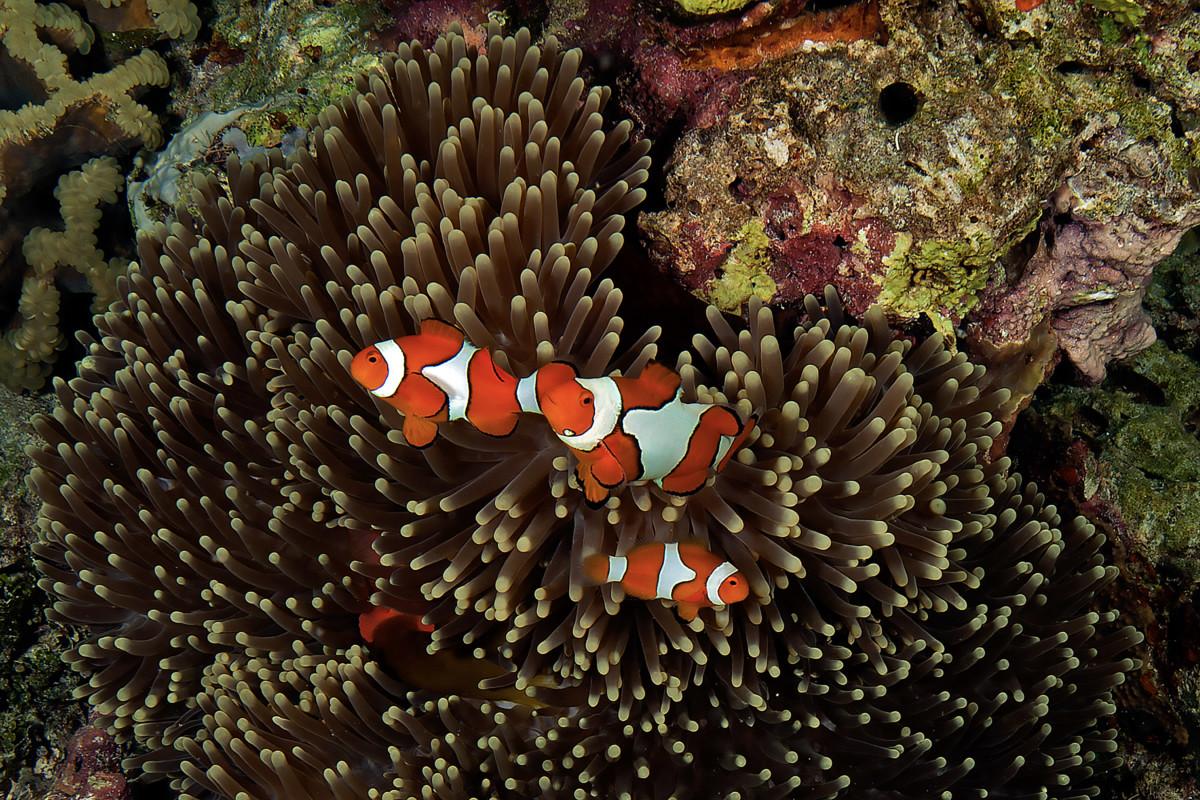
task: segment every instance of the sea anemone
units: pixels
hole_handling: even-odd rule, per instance
[[[429,49],[406,45],[319,119],[312,150],[227,163],[228,186],[207,178],[194,188],[191,214],[139,241],[139,257],[73,381],[55,383],[60,406],[36,424],[46,443],[30,481],[44,500],[40,560],[56,617],[87,627],[88,639],[67,657],[89,679],[83,691],[106,724],[146,749],[131,765],[170,778],[184,797],[742,796],[831,798],[845,791],[914,798],[1008,786],[1080,794],[1114,748],[1098,726],[1134,635],[1087,605],[1112,572],[1099,564],[1102,537],[1080,521],[1060,533],[1054,510],[988,454],[1007,392],[984,385],[984,371],[932,338],[918,345],[895,336],[877,311],[850,323],[831,292],[781,333],[776,313],[755,303],[743,330],[710,309],[711,332],[677,362],[687,400],[731,403],[758,425],[731,464],[696,494],[677,498],[648,485],[628,486],[598,511],[585,504],[564,445],[533,415],[503,439],[450,423],[428,449],[406,444],[398,411],[359,388],[347,373],[352,354],[367,343],[411,333],[430,316],[453,323],[518,376],[559,357],[574,361],[584,375],[636,374],[656,353],[657,328],[625,337],[620,290],[600,275],[619,252],[624,215],[642,200],[649,146],[601,116],[610,94],[578,78],[579,52],[495,32],[478,52],[453,31]],[[645,540],[699,540],[747,574],[752,598],[684,624],[666,603],[625,598],[618,586],[585,586],[582,555],[626,552]],[[397,679],[382,656],[358,640],[357,615],[378,605],[419,610],[434,629],[427,651],[468,654],[508,670],[479,688],[529,690],[528,705],[437,694]]]

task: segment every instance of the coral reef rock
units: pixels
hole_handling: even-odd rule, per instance
[[[913,6],[884,0],[878,7],[886,37],[848,42],[811,42],[798,54],[764,65],[747,78],[719,124],[686,129],[670,158],[665,210],[642,215],[640,223],[658,263],[699,296],[732,311],[754,296],[785,304],[835,282],[855,312],[879,302],[895,321],[926,315],[940,332],[953,337],[966,317],[973,340],[996,346],[1026,342],[1046,319],[1065,354],[1090,378],[1100,378],[1107,362],[1149,345],[1153,335],[1138,307],[1152,268],[1200,218],[1200,134],[1195,130],[1196,79],[1185,66],[1194,61],[1197,21],[1183,3],[1157,5],[1144,19],[1145,30],[1125,27],[1120,15],[1088,4],[1050,3],[1022,12],[1005,0],[981,3],[979,10],[952,1]]]
[[[1110,594],[1116,605],[1146,633],[1138,679],[1123,686],[1117,697],[1123,740],[1133,755],[1126,770],[1146,797],[1191,797],[1194,793],[1197,765],[1193,744],[1200,735],[1200,705],[1196,664],[1200,657],[1193,634],[1200,621],[1200,543],[1194,534],[1200,524],[1200,442],[1195,429],[1200,416],[1200,294],[1200,262],[1193,244],[1158,267],[1145,302],[1160,337],[1150,348],[1111,367],[1104,382],[1093,387],[1052,385],[1041,390],[1013,433],[1014,452],[1024,465],[1048,481],[1056,494],[1088,516],[1111,537],[1122,575]]]
[[[380,65],[379,51],[396,46],[396,29],[428,29],[436,18],[438,34],[458,19],[443,2],[439,11],[429,3],[403,3],[393,10],[371,0],[331,3],[303,0],[268,6],[243,0],[223,0],[214,5],[210,35],[204,41],[174,45],[186,74],[182,87],[172,95],[170,110],[184,121],[164,150],[136,160],[131,172],[128,199],[138,229],[149,232],[155,222],[172,222],[176,204],[189,202],[191,181],[211,176],[223,181],[223,164],[231,153],[245,160],[279,146],[286,153],[307,145],[306,134],[320,110],[353,90],[356,76]]]
[[[51,398],[22,396],[0,387],[0,797],[41,797],[62,754],[61,745],[83,718],[83,709],[71,696],[80,680],[61,659],[61,653],[78,642],[73,633],[58,623],[47,623],[43,610],[49,601],[37,587],[38,575],[29,551],[36,537],[37,497],[24,486],[31,463],[24,450],[43,444],[33,432],[30,417],[50,410]]]
[[[626,215],[644,201],[650,148],[627,121],[605,120],[611,93],[580,78],[582,54],[522,31],[475,48],[456,30],[427,47],[405,44],[321,115],[308,147],[228,159],[226,180],[198,180],[177,222],[139,238],[140,262],[120,284],[124,296],[101,316],[77,378],[54,382],[59,405],[35,424],[45,440],[29,483],[44,500],[37,553],[56,618],[84,626],[87,639],[67,654],[102,725],[144,749],[125,764],[132,773],[170,779],[179,797],[753,797],[828,800],[882,792],[899,799],[998,794],[1067,798],[1088,792],[1117,756],[1106,721],[1139,635],[1092,602],[1116,572],[1102,563],[1103,536],[1082,519],[1065,520],[991,452],[1007,390],[983,385],[985,371],[933,335],[920,343],[897,337],[878,308],[850,321],[834,292],[808,298],[798,323],[751,299],[748,320],[732,323],[713,306],[676,364],[685,401],[731,403],[757,426],[723,471],[692,496],[669,496],[651,484],[630,486],[598,509],[586,504],[564,444],[533,414],[507,437],[490,437],[461,422],[447,423],[427,449],[407,444],[398,411],[358,386],[349,373],[352,355],[367,344],[411,333],[431,316],[453,324],[517,376],[563,357],[587,377],[641,374],[662,332],[619,317],[623,292],[605,272],[620,254]],[[668,603],[627,598],[618,585],[590,586],[581,571],[583,556],[678,540],[696,540],[746,576],[752,596],[685,622]],[[432,629],[425,652],[490,662],[490,676],[442,694],[411,684],[359,638],[358,616],[378,606],[407,609]],[[469,696],[505,689],[503,703]]]
[[[53,785],[43,800],[131,800],[130,788],[121,770],[121,749],[112,736],[100,728],[89,724],[82,727],[74,733],[67,745],[66,756],[56,772]]]

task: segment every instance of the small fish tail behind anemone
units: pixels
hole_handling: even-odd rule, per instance
[[[589,583],[594,584],[601,584],[610,582],[615,579],[611,577],[611,562],[609,556],[597,553],[585,557],[583,561],[583,571]]]

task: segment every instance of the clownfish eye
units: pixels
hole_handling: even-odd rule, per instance
[[[730,578],[727,582],[729,586],[734,586],[738,585],[739,582],[737,578]]]
[[[582,399],[582,403],[585,405],[591,405],[593,401],[591,397],[587,396]]]
[[[378,359],[378,355],[374,352],[369,354],[367,359],[369,363],[377,363]]]

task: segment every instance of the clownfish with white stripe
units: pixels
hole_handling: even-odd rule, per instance
[[[651,361],[637,378],[619,377],[581,378],[571,364],[554,361],[535,372],[537,405],[556,434],[572,451],[578,460],[576,473],[590,505],[603,505],[613,489],[626,482],[652,481],[671,494],[686,495],[702,489],[711,474],[721,471],[755,425],[754,417],[744,422],[729,405],[683,402],[678,373]]]
[[[480,431],[497,437],[509,435],[515,428],[522,412],[537,410],[533,378],[518,379],[497,365],[488,350],[477,347],[465,339],[461,331],[439,320],[428,319],[421,322],[419,333],[379,342],[363,349],[353,357],[350,372],[357,383],[404,414],[403,433],[410,445],[424,448],[435,440],[440,424],[464,418]]]
[[[618,582],[629,596],[645,599],[675,600],[681,618],[687,620],[694,619],[702,607],[719,607],[745,600],[749,595],[749,585],[745,577],[731,562],[723,560],[699,544],[654,542],[637,546],[624,556],[609,556],[595,554],[585,557],[583,564],[585,574],[592,583],[598,584]]]

